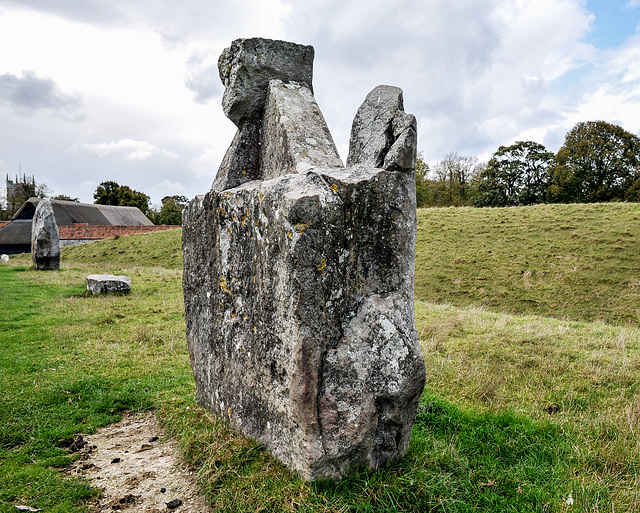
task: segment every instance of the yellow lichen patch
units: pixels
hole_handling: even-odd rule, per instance
[[[293,233],[291,232],[287,232],[287,237],[291,239],[293,238]]]
[[[336,184],[332,184],[330,187],[334,192],[337,192],[338,188]]]
[[[299,233],[303,233],[307,228],[308,227],[308,223],[299,223],[294,226],[295,230]]]
[[[224,277],[221,277],[220,280],[220,288],[226,293],[230,295],[231,295],[231,292],[227,286],[226,281]]]
[[[317,268],[319,271],[323,271],[325,269],[327,261],[326,262],[326,258],[323,258]]]

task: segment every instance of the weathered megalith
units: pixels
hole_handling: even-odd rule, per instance
[[[365,101],[357,115],[383,121],[374,126],[353,123],[352,137],[363,141],[353,157],[353,167],[343,167],[323,117],[310,89],[312,48],[262,39],[235,41],[218,62],[225,87],[224,111],[234,120],[251,119],[256,146],[242,146],[237,135],[208,194],[192,199],[183,216],[184,292],[188,343],[199,401],[245,435],[259,441],[305,480],[337,479],[357,467],[378,468],[406,454],[419,398],[424,385],[425,368],[414,324],[413,283],[416,224],[415,183],[415,117],[403,113],[401,91],[395,87],[382,89],[392,104]],[[255,173],[230,178],[230,162],[251,162],[259,166]],[[365,130],[382,139],[372,141],[384,155],[372,163]],[[230,89],[239,87],[252,91],[252,103],[232,99],[246,96]],[[268,64],[260,58],[259,48],[269,48]],[[308,81],[301,80],[300,69],[307,70]]]
[[[59,232],[53,209],[50,201],[47,197],[39,201],[34,214],[32,222],[31,243],[32,262],[35,268],[39,270],[58,270],[60,266],[60,245]]]
[[[86,276],[87,290],[94,294],[126,293],[130,291],[132,282],[131,278],[125,275],[99,274],[95,274]]]

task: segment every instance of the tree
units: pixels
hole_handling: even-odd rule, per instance
[[[7,178],[6,181],[7,186],[6,201],[6,209],[3,211],[5,219],[11,219],[17,211],[29,198],[33,197],[46,198],[50,192],[49,187],[44,183],[37,183],[34,176],[23,175],[18,177],[13,181]]]
[[[143,193],[132,189],[128,186],[124,185],[120,185],[116,182],[112,181],[105,181],[99,185],[93,195],[96,204],[119,206],[131,206],[138,207],[145,215],[149,213],[149,205],[150,197]]]
[[[427,181],[428,190],[426,206],[440,207],[445,206],[461,206],[470,204],[474,195],[473,184],[475,177],[483,167],[476,157],[461,156],[456,152],[449,152],[444,158],[431,169],[432,179]]]
[[[532,141],[520,141],[508,147],[502,146],[493,154],[486,168],[478,177],[477,183],[478,193],[474,201],[475,206],[484,207],[488,206],[493,207],[528,205],[544,202],[546,198],[546,191],[550,181],[549,170],[554,158],[554,154],[548,151],[543,145]]]
[[[54,195],[51,199],[55,200],[62,201],[79,202],[79,198],[73,198],[69,196],[62,194],[58,195]]]
[[[416,190],[416,204],[419,209],[428,205],[429,193],[429,179],[428,181],[429,168],[428,164],[424,162],[422,153],[418,153],[415,170]]]
[[[157,210],[152,213],[151,217],[154,223],[154,224],[177,225],[182,225],[182,212],[189,200],[185,196],[179,195],[175,195],[173,196],[165,196],[162,200],[162,205],[159,211]]]
[[[640,149],[640,137],[625,131],[622,127],[601,121],[578,122],[565,136],[565,142],[556,155],[553,170],[553,180],[548,192],[552,201],[569,203],[576,202],[593,202],[630,199],[634,199],[640,189]]]

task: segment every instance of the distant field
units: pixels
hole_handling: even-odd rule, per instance
[[[12,512],[19,503],[57,513],[84,512],[98,491],[86,483],[67,480],[58,470],[74,458],[56,446],[58,439],[115,421],[123,410],[154,410],[169,431],[173,433],[210,503],[219,511],[383,512],[633,512],[640,511],[640,332],[637,322],[639,205],[616,204],[542,206],[514,209],[439,209],[419,211],[416,294],[416,325],[427,366],[427,385],[421,400],[409,453],[400,463],[374,474],[360,472],[340,484],[307,485],[272,458],[264,448],[229,431],[226,425],[198,406],[186,348],[181,281],[180,230],[124,237],[64,249],[60,272],[33,272],[28,256],[13,258],[8,266],[0,266],[0,473],[0,513]],[[97,272],[125,273],[133,277],[133,291],[125,296],[91,297],[84,292],[84,276]],[[556,404],[553,415],[545,409]]]
[[[460,306],[482,306],[494,311],[530,314],[589,321],[598,320],[621,325],[640,325],[640,204],[630,203],[605,204],[544,205],[512,208],[460,208],[422,209],[418,211],[418,234],[416,256],[415,295],[417,299]]]

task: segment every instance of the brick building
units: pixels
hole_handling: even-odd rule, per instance
[[[60,235],[60,242],[62,246],[94,241],[119,236],[177,228],[181,226],[155,225],[136,207],[129,207],[79,203],[67,201],[51,200],[53,209]],[[40,198],[31,198],[20,207],[9,223],[0,223],[0,253],[27,253],[31,251],[31,227],[34,214]]]

